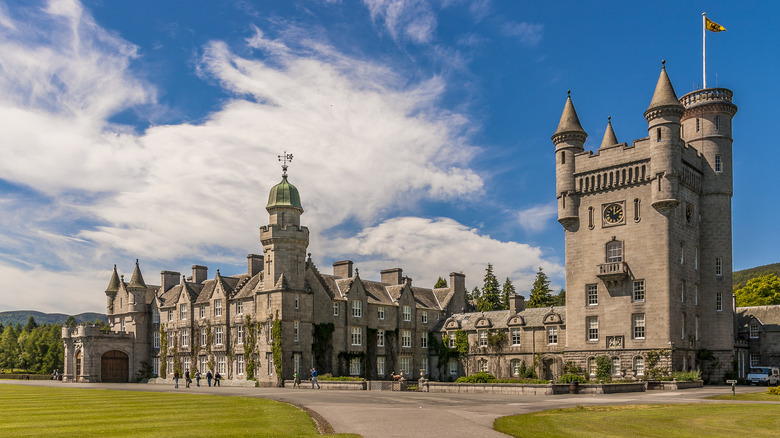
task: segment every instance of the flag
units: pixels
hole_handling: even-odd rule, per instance
[[[712,21],[708,18],[705,15],[705,26],[706,30],[708,30],[712,32],[717,32],[726,31],[726,28],[719,24]]]

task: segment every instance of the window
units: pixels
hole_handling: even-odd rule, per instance
[[[685,261],[685,244],[682,240],[680,243],[680,264],[683,265],[684,265]]]
[[[411,306],[407,305],[404,305],[402,309],[403,315],[403,321],[411,321]]]
[[[243,344],[244,336],[244,326],[239,325],[236,329],[236,344],[241,345]]]
[[[699,132],[700,130],[700,119],[698,118],[696,118],[696,132]]]
[[[614,240],[607,243],[606,248],[606,263],[623,262],[623,246],[621,241]]]
[[[719,132],[720,126],[720,120],[719,116],[716,116],[715,119],[715,124],[716,130],[718,130]]]
[[[339,316],[339,310],[340,306],[338,302],[334,302],[333,305],[333,316]]]
[[[681,302],[683,302],[683,304],[686,300],[686,284],[685,280],[681,280],[680,283],[680,294]]]
[[[294,302],[295,309],[300,309],[300,295],[295,293]]]
[[[699,335],[700,319],[698,315],[695,318],[695,340],[698,341],[700,340]]]
[[[362,345],[362,328],[360,327],[352,327],[351,330],[351,344],[354,346],[358,346]]]
[[[428,373],[428,365],[427,356],[425,359],[424,357],[421,363],[421,370],[424,375],[427,375]]]
[[[358,300],[353,300],[352,303],[352,316],[355,317],[362,317],[362,302]]]
[[[379,306],[377,310],[378,314],[378,319],[380,320],[384,320],[385,318],[385,307],[383,306]]]
[[[421,336],[421,342],[420,347],[423,348],[428,348],[427,344],[428,338],[427,333],[423,333]]]
[[[199,357],[200,368],[199,369],[204,375],[208,369],[208,357],[204,355]]]
[[[696,284],[694,285],[695,297],[695,305],[698,306],[699,304],[699,288],[698,284]]]
[[[167,312],[167,321],[173,321],[173,309],[169,309]]]
[[[750,338],[754,339],[759,338],[759,325],[755,324],[751,324],[749,327]]]
[[[244,357],[241,353],[236,356],[236,374],[239,375],[244,375],[245,371],[245,366]]]
[[[513,346],[517,346],[521,345],[521,330],[518,328],[512,328],[510,334],[511,332],[511,343]]]
[[[422,311],[421,314],[421,321],[423,324],[427,324],[428,322],[428,312],[426,311]]]
[[[478,341],[479,341],[478,345],[481,347],[486,347],[487,345],[487,331],[485,330],[480,330],[478,333]]]
[[[759,366],[760,356],[757,354],[750,354],[750,365],[751,367],[755,367]]]
[[[595,358],[591,357],[587,359],[587,368],[589,376],[595,376],[597,371],[596,362]]]
[[[547,328],[547,340],[549,345],[557,345],[558,341],[558,330],[556,326],[551,326]]]
[[[168,348],[170,348],[174,346],[175,338],[175,333],[171,330],[172,331],[168,331]]]
[[[222,315],[222,300],[220,299],[216,299],[218,300],[214,300],[214,316],[217,317],[221,317]]]
[[[160,347],[160,332],[158,331],[154,331],[153,334],[153,348],[155,348],[159,349]]]
[[[268,376],[269,374],[269,376],[273,375],[274,371],[273,354],[274,353],[268,352],[267,354],[266,352]]]
[[[174,372],[173,365],[173,361],[172,357],[168,357],[167,361],[167,365],[166,370],[167,374],[173,374]]]
[[[723,304],[722,306],[723,299],[722,292],[716,292],[716,311],[721,312],[723,309]]]
[[[267,308],[271,310],[272,304],[271,293],[267,294]]]
[[[662,133],[661,128],[657,128],[657,142],[661,142],[662,140]]]
[[[199,315],[200,319],[204,319],[205,317],[206,311],[206,307],[205,305],[201,305],[200,307],[199,305]]]
[[[189,329],[185,329],[187,328],[181,330],[180,336],[181,340],[181,346],[184,347],[188,347],[189,345]]]
[[[519,376],[521,367],[522,361],[518,359],[514,359],[510,361],[510,366],[511,374],[514,376]]]
[[[191,360],[189,357],[185,357],[183,361],[183,367],[185,371],[191,369]]]
[[[448,344],[449,348],[455,348],[456,344],[456,333],[454,332],[450,332],[449,335],[449,340]]]
[[[636,339],[645,339],[645,314],[633,314],[632,316],[633,338]]]
[[[598,289],[596,284],[590,284],[586,286],[587,300],[587,305],[593,306],[598,304]]]
[[[226,368],[226,357],[221,355],[217,357],[217,372],[218,372],[223,375],[223,378],[227,377],[225,375],[227,371]]]
[[[592,316],[586,318],[587,338],[588,341],[598,341],[599,337],[598,322],[598,317]]]
[[[405,374],[409,374],[410,373],[411,363],[410,357],[401,357],[400,360],[400,372]]]
[[[715,273],[718,277],[723,275],[723,268],[722,257],[716,257],[715,266]]]
[[[157,308],[153,308],[153,323],[157,324],[158,322],[159,324],[159,311]]]
[[[593,207],[589,207],[588,210],[588,225],[589,229],[593,229],[594,227],[594,211]]]
[[[205,330],[201,330],[200,335],[200,344],[198,344],[202,347],[205,347],[207,343],[207,333]]]
[[[478,367],[477,369],[481,372],[487,373],[488,371],[488,360],[483,358],[478,361]]]
[[[381,329],[377,329],[377,347],[384,347],[385,345],[385,330]]]
[[[611,363],[611,375],[616,376],[621,374],[621,367],[620,358],[618,357],[613,357]]]
[[[633,283],[633,300],[636,302],[644,302],[645,298],[645,285],[644,280],[635,280]]]
[[[155,376],[159,376],[160,362],[160,358],[156,357],[154,358],[153,359],[153,373]]]
[[[236,304],[236,314],[243,314],[243,302],[241,301],[237,301]]]
[[[377,359],[377,373],[380,377],[385,375],[385,357],[383,356],[378,356]]]
[[[565,151],[562,151],[561,154],[561,164],[565,164],[565,157],[566,159],[565,155]]]
[[[125,320],[123,317],[121,320],[121,332],[125,332],[126,331]]]
[[[186,304],[180,304],[180,320],[187,320],[188,313],[187,306]]]
[[[640,219],[640,208],[641,206],[640,201],[637,197],[637,199],[634,199],[634,221],[639,223]]]
[[[683,340],[685,339],[685,335],[686,329],[685,330],[686,322],[686,315],[684,312],[681,316],[681,339]]]
[[[411,348],[412,340],[411,331],[407,330],[403,330],[401,331],[402,345],[400,345],[404,348]]]
[[[715,170],[717,173],[721,173],[722,171],[722,160],[721,155],[715,155]]]
[[[360,358],[356,357],[352,357],[350,360],[349,364],[350,368],[350,375],[352,376],[356,376],[360,375]]]
[[[636,376],[643,376],[644,374],[644,358],[640,356],[636,356],[633,360],[633,366]]]
[[[220,346],[224,344],[224,328],[221,326],[217,326],[219,327],[215,327],[215,331],[214,340],[216,345]]]
[[[457,375],[458,371],[458,364],[456,360],[453,359],[449,361],[449,371],[451,375]]]
[[[699,266],[699,253],[698,246],[695,247],[694,262],[694,269],[698,270]]]
[[[300,329],[300,321],[294,321],[294,342],[299,342],[300,338],[299,339]]]

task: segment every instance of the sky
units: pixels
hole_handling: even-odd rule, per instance
[[[678,96],[702,87],[702,11],[728,31],[707,34],[707,86],[732,88],[739,111],[734,120],[733,268],[737,270],[777,262],[780,237],[772,223],[780,214],[776,181],[778,107],[770,93],[780,71],[780,37],[771,19],[780,17],[780,2],[673,1],[635,2],[412,0],[164,1],[54,0],[0,2],[0,281],[0,310],[30,309],[61,313],[105,312],[105,291],[114,264],[128,279],[138,258],[147,284],[158,284],[161,269],[190,275],[192,264],[209,266],[209,274],[236,275],[246,272],[246,253],[262,253],[258,228],[269,221],[265,208],[269,189],[282,179],[278,154],[293,153],[288,179],[299,189],[304,210],[302,222],[311,232],[309,252],[321,273],[331,273],[333,261],[352,259],[364,279],[378,279],[380,270],[400,266],[417,286],[432,287],[438,277],[463,271],[468,289],[480,285],[489,262],[501,282],[508,277],[526,295],[540,266],[556,291],[564,286],[564,231],[556,221],[554,147],[551,141],[569,89],[583,127],[589,134],[585,150],[598,149],[609,115],[620,143],[648,136],[644,116],[664,60]]]

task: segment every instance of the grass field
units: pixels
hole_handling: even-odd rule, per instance
[[[190,437],[201,436],[236,436],[277,437],[292,436],[299,437],[320,436],[313,421],[307,413],[291,405],[259,398],[188,394],[41,387],[17,385],[0,385],[0,403],[2,407],[0,419],[0,436],[26,437],[93,436],[107,437],[118,436]]]
[[[726,395],[719,395],[715,396],[707,397],[708,399],[723,400],[750,401],[765,401],[776,402],[780,403],[780,396],[778,395],[767,394],[765,389],[762,391],[751,393],[736,394],[736,397],[730,394]]]
[[[704,436],[708,438],[746,436],[753,438],[762,437],[777,437],[780,430],[780,405],[764,404],[678,404],[674,405],[639,405],[584,407],[552,410],[515,416],[503,417],[496,420],[494,426],[497,431],[518,437],[652,437],[698,438]]]

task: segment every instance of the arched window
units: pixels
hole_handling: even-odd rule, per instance
[[[661,128],[657,128],[657,142],[661,142],[662,140],[662,133]]]
[[[634,199],[634,221],[639,223],[640,219],[640,210],[641,204],[640,206],[640,201],[638,198]]]
[[[512,376],[519,376],[521,367],[522,361],[518,359],[514,359],[510,361],[510,369]]]
[[[641,356],[636,356],[633,360],[633,368],[636,376],[643,376],[645,371],[645,365],[644,358]]]
[[[565,151],[562,151],[561,154],[561,164],[565,164],[566,160],[565,155]]]
[[[607,243],[606,248],[606,262],[608,263],[623,262],[623,250],[622,241],[613,240]]]
[[[633,182],[633,170],[634,169],[630,168],[628,170],[628,178],[629,182]]]
[[[642,165],[641,170],[641,180],[644,180],[645,178],[646,173],[646,169],[645,165]]]
[[[480,372],[488,372],[488,360],[483,358],[478,361],[478,368]]]

